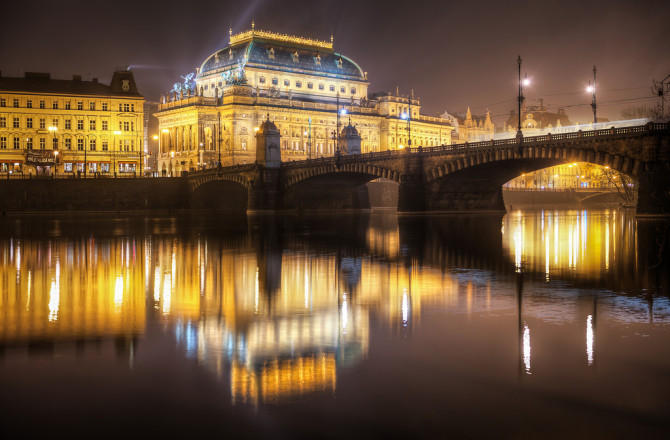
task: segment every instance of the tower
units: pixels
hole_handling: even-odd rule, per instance
[[[344,154],[361,154],[361,137],[358,133],[357,129],[352,125],[350,120],[348,125],[344,127],[341,133],[340,140],[341,149]]]
[[[281,163],[280,140],[280,132],[274,123],[269,118],[269,113],[266,120],[260,126],[256,135],[256,163],[264,166],[267,168],[279,168]]]

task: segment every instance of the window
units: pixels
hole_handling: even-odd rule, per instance
[[[340,88],[340,93],[345,93],[345,88],[346,87],[342,86]]]
[[[19,122],[19,118],[15,118],[17,117],[13,118],[13,128],[18,128],[20,127]]]
[[[77,149],[80,150],[84,150],[84,139],[82,138],[78,138],[77,141]]]
[[[77,110],[83,110],[83,103],[84,102],[81,101],[77,102]]]
[[[351,87],[351,94],[355,94],[356,93],[356,89],[355,87]]]
[[[276,86],[277,84],[278,86],[278,78],[272,78],[272,84]]]
[[[27,100],[26,105],[27,108],[32,108],[32,100]]]
[[[260,77],[259,79],[259,83],[261,84],[265,84],[265,77]]]
[[[295,85],[297,88],[301,88],[302,87],[302,83],[301,81],[297,81],[296,80]]]
[[[72,163],[65,163],[64,166],[64,171],[67,172],[72,172],[73,166],[72,168]]]
[[[70,110],[71,108],[71,104],[70,102],[66,102],[65,104],[65,108],[66,110]]]
[[[130,125],[129,121],[123,121],[123,131],[129,131],[130,127]]]
[[[31,118],[27,118],[27,125],[26,123],[27,128],[33,128],[33,119]]]
[[[322,83],[318,85],[319,90],[322,90],[323,92],[324,88],[324,83],[323,85]]]
[[[313,89],[313,83],[309,82],[311,83],[307,83],[308,90],[309,89]]]
[[[108,121],[104,120],[102,122],[102,130],[104,131],[108,131]]]
[[[20,138],[18,137],[14,137],[13,146],[14,149],[20,149]]]
[[[102,111],[108,111],[108,103],[104,102],[103,104],[102,102]]]
[[[131,121],[130,124],[130,131],[135,131],[134,128],[134,121]],[[246,117],[246,115],[243,115],[243,117]]]
[[[6,107],[6,99],[4,98],[0,98],[0,107]]]
[[[71,138],[66,138],[64,141],[65,148],[68,150],[71,150],[72,148],[72,142]]]
[[[6,117],[0,117],[0,128],[6,128]]]
[[[40,138],[39,141],[40,149],[44,150],[46,147],[46,139],[44,138]]]
[[[110,169],[110,164],[108,163],[103,163],[99,165],[101,166],[101,172],[105,173],[109,173]]]
[[[19,99],[15,98],[13,100],[13,106],[14,108],[18,108],[19,106]]]
[[[0,137],[0,149],[6,149],[7,147],[7,138],[5,137]]]
[[[66,130],[70,130],[71,128],[71,121],[70,119],[66,119],[65,122],[65,128]]]
[[[134,106],[134,104],[131,104],[131,111],[134,112],[135,111]]]
[[[58,126],[58,119],[54,118],[53,120],[52,118],[52,126],[57,128]]]
[[[108,141],[104,140],[102,142],[102,151],[108,151]]]
[[[27,138],[26,141],[26,148],[30,150],[32,150],[33,146],[33,139],[31,138]]]
[[[287,87],[290,85],[290,81],[287,79],[285,79],[284,82],[284,86],[288,86]]]
[[[126,104],[123,104],[123,111],[125,112],[129,112],[130,110],[130,106],[127,102]]]
[[[96,109],[96,107],[95,102],[90,102],[89,107],[90,107],[90,111],[95,111]]]
[[[79,130],[83,130],[84,126],[84,122],[83,119],[79,119],[78,121],[77,119],[77,129]]]
[[[52,141],[52,147],[55,151],[56,150],[59,148],[58,142],[58,138],[54,137]]]
[[[45,129],[46,127],[46,123],[45,118],[40,118],[39,123],[39,128],[41,129]]]
[[[39,108],[41,109],[45,109],[45,102],[44,100],[40,100],[39,103]]]
[[[55,102],[55,100],[52,104],[52,108],[54,109],[58,109],[58,102]]]
[[[335,91],[335,87],[334,85],[330,85],[329,88],[330,91],[333,92]]]
[[[96,121],[94,120],[90,120],[89,123],[89,130],[96,130]]]
[[[91,151],[96,151],[96,150],[97,144],[96,146],[97,141],[95,139],[91,139],[89,142],[89,146]]]

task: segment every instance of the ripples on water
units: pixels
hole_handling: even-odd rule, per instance
[[[621,211],[542,211],[495,216],[399,217],[392,215],[290,216],[239,218],[206,214],[151,216],[6,217],[0,221],[0,400],[4,427],[19,438],[53,431],[95,436],[148,433],[169,435],[210,432],[249,437],[342,437],[354,431],[361,438],[389,436],[400,433],[414,437],[513,437],[658,436],[670,412],[670,312],[667,259],[662,259],[668,223],[637,220]]]

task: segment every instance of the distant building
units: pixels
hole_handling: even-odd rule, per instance
[[[155,115],[159,107],[159,102],[149,101],[144,102],[144,162],[145,174],[155,174],[157,171],[157,160],[159,149],[159,126],[158,119]]]
[[[91,175],[95,174],[134,173],[138,171],[143,147],[143,109],[144,99],[137,89],[132,72],[128,70],[117,70],[113,75],[110,85],[99,83],[97,78],[87,81],[76,75],[70,80],[52,79],[49,73],[25,73],[24,77],[8,77],[0,75],[0,173],[16,173],[48,175],[55,173],[73,173]]]
[[[456,128],[451,140],[454,142],[475,142],[489,140],[494,136],[494,125],[491,119],[490,113],[487,109],[486,115],[482,116],[472,116],[469,106],[465,115],[459,114],[452,115],[447,112],[441,115],[442,118],[449,119]]]
[[[558,108],[556,112],[551,112],[544,106],[543,99],[540,99],[538,105],[522,106],[521,113],[521,124],[522,130],[547,129],[572,125],[572,123],[566,113],[564,108]],[[504,124],[504,131],[511,132],[516,132],[518,129],[518,114],[516,110],[511,110],[508,118]]]

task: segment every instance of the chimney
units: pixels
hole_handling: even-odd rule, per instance
[[[73,75],[73,81],[77,82],[81,81],[81,75]]]

